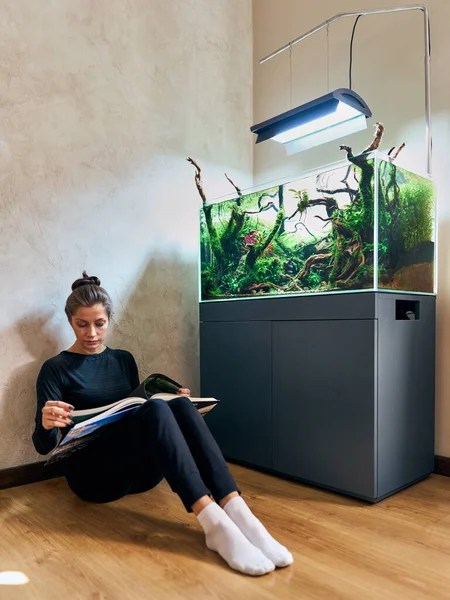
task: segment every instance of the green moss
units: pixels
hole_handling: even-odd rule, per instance
[[[270,233],[260,242],[251,247],[248,253],[246,261],[246,268],[251,270],[255,264],[255,263],[267,248],[277,234],[278,234],[285,217],[284,207],[280,207],[274,224]]]
[[[381,161],[379,176],[379,279],[384,278],[387,283],[392,275],[405,258],[405,253],[412,252],[420,243],[433,240],[434,214],[434,190],[432,182],[398,167],[394,164]]]
[[[434,222],[434,192],[432,183],[424,179],[419,181],[414,179],[409,182],[401,186],[400,203],[400,231],[404,242],[405,250],[411,250],[420,243],[432,239]]]

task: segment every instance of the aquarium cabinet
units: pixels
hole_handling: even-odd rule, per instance
[[[362,292],[352,294],[275,298],[206,303],[200,305],[201,394],[221,399],[219,407],[207,416],[208,423],[226,458],[373,502],[377,501],[429,475],[434,466],[435,297],[431,295],[400,294],[385,292]]]
[[[435,251],[435,204],[433,183],[428,177],[403,169],[388,157],[377,152],[351,157],[346,161],[278,185],[241,193],[222,201],[204,205],[200,213],[200,280],[201,395],[220,397],[221,405],[207,417],[209,424],[227,458],[374,502],[428,475],[434,468]]]

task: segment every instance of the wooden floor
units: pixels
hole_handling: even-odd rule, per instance
[[[262,600],[266,599],[333,600],[437,600],[450,598],[450,478],[435,476],[374,506],[232,465],[232,470],[250,505],[272,533],[294,553],[294,565],[260,578],[253,578],[236,573],[205,547],[202,533],[194,517],[187,513],[165,482],[153,491],[105,505],[84,504],[69,491],[64,478],[0,491],[0,571],[21,571],[30,581],[21,586],[0,585],[0,600],[90,600],[205,599]]]

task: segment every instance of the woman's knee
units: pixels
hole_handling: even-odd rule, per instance
[[[190,399],[184,396],[180,396],[180,397],[172,399],[168,402],[169,406],[172,410],[179,411],[191,411],[194,407]]]
[[[171,412],[167,402],[161,399],[149,399],[139,407],[134,415],[140,419],[144,419],[148,418],[152,419],[159,418],[163,418],[166,416],[170,415]]]

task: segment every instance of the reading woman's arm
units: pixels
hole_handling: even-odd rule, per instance
[[[135,360],[132,354],[128,352],[129,358],[130,380],[132,390],[134,390],[139,386],[140,380],[139,382],[139,377],[138,368]]]
[[[62,386],[60,380],[54,368],[46,361],[42,367],[37,380],[36,387],[37,402],[35,420],[35,428],[32,436],[32,440],[35,448],[38,453],[43,455],[47,454],[56,447],[58,439],[58,428],[54,427],[49,430],[44,428],[42,424],[42,409],[48,400],[62,400]]]

